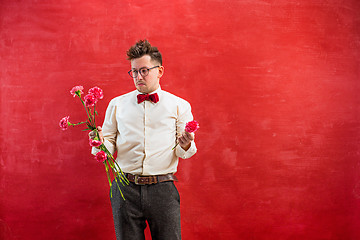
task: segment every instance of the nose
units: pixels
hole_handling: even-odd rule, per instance
[[[143,77],[138,71],[137,77],[136,75],[136,79],[141,80],[143,79]]]

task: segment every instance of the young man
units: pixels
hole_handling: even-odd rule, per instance
[[[178,192],[173,182],[177,180],[174,174],[177,170],[179,158],[189,158],[195,154],[197,150],[194,141],[194,135],[184,131],[186,123],[193,120],[190,104],[184,100],[161,89],[160,80],[164,73],[161,53],[146,40],[141,40],[128,50],[127,55],[131,65],[131,69],[128,73],[133,80],[136,90],[112,99],[108,106],[102,128],[98,127],[101,139],[112,154],[117,151],[117,162],[130,182],[129,186],[120,186],[126,200],[123,200],[117,188],[117,184],[113,182],[112,190],[113,194],[111,200],[116,236],[117,240],[143,240],[147,220],[153,240],[170,240],[181,239],[180,218],[180,200]],[[176,148],[172,149],[178,141],[179,143]]]

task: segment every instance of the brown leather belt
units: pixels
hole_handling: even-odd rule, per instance
[[[141,185],[154,184],[162,182],[171,181],[178,181],[177,177],[173,174],[171,173],[163,175],[144,176],[138,175],[134,175],[129,173],[125,173],[126,178],[131,182],[135,183],[137,185]]]

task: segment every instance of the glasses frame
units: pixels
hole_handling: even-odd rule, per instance
[[[149,73],[150,70],[161,66],[158,66],[160,65],[152,67],[151,68],[143,67],[138,70],[137,70],[131,70],[127,73],[129,74],[131,78],[135,78],[138,77],[139,72],[141,73],[139,74],[143,77],[146,77]],[[141,71],[142,70],[144,69],[148,70],[147,71],[145,75],[142,74]],[[133,71],[134,71],[134,72],[136,76],[133,76],[132,73]]]

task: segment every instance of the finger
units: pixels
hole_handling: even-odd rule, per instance
[[[88,136],[89,134],[89,138],[93,139],[96,135],[94,131],[90,131],[92,132],[89,132]]]
[[[186,141],[183,136],[182,136],[178,138],[178,140],[181,145],[185,143]]]
[[[194,141],[194,135],[190,133],[184,132],[183,135],[184,139],[188,142],[192,141],[193,139]]]
[[[182,138],[183,142],[185,143],[190,142],[190,140],[187,135],[183,135]]]
[[[180,146],[185,147],[186,147],[192,142],[190,141],[185,140],[187,139],[182,138],[181,141],[179,141]]]
[[[194,133],[189,133],[185,131],[184,133],[187,139],[191,140],[190,141],[194,140]]]
[[[102,128],[99,126],[95,129],[97,130],[90,131],[92,132],[89,132],[89,138],[94,139],[96,136],[97,138],[97,134],[96,131],[97,131],[99,135],[99,139],[103,144],[104,140],[102,132]]]

